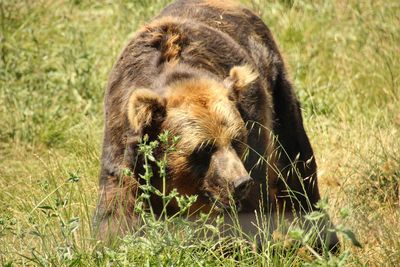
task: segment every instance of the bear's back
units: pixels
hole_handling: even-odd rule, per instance
[[[235,1],[225,0],[227,1],[209,0],[179,0],[165,8],[157,18],[166,16],[179,17],[203,23],[211,27],[227,34],[235,40],[240,45],[247,48],[249,47],[248,42],[249,36],[257,39],[265,45],[270,51],[279,52],[271,33],[262,20],[250,10],[244,7]]]
[[[279,51],[269,30],[260,18],[251,11],[234,2],[228,1],[198,0],[179,0],[168,6],[154,19],[139,30],[125,48],[115,66],[110,79],[109,89],[112,91],[117,82],[122,88],[135,87],[144,87],[156,89],[158,85],[154,78],[158,76],[163,70],[165,63],[177,61],[214,73],[222,79],[228,75],[230,69],[236,65],[249,64],[260,73],[260,76],[265,78],[265,86],[270,88],[276,77],[276,73],[283,69],[283,65]]]

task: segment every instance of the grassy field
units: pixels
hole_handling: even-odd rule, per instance
[[[269,247],[263,252],[254,252],[238,241],[233,242],[235,257],[225,256],[214,249],[214,242],[205,240],[196,244],[185,242],[191,234],[190,226],[183,223],[180,235],[161,231],[163,224],[154,224],[149,236],[137,239],[128,237],[118,246],[103,248],[91,235],[91,221],[97,198],[97,184],[103,121],[103,93],[113,62],[134,31],[170,1],[159,0],[105,1],[26,1],[0,0],[0,264],[7,266],[36,265],[106,266],[110,265],[233,266],[263,265],[280,266],[318,265],[375,266],[400,266],[400,27],[400,2],[396,0],[326,0],[310,1],[296,0],[242,1],[261,15],[274,34],[289,67],[289,71],[302,104],[305,124],[316,154],[322,195],[329,200],[329,212],[336,224],[352,229],[363,248],[354,247],[351,242],[342,236],[343,250],[337,255],[314,256],[304,249],[284,250]]]

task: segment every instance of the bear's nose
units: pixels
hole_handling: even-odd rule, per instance
[[[253,182],[252,178],[249,176],[245,176],[238,178],[234,183],[234,192],[235,198],[240,199],[242,199],[247,196],[248,193]]]

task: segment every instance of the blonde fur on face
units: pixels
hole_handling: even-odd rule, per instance
[[[236,95],[246,92],[250,85],[258,78],[258,74],[248,65],[236,66],[231,69],[228,77],[222,83],[209,78],[195,78],[176,82],[170,85],[166,90],[165,99],[149,89],[138,89],[133,92],[129,99],[128,106],[128,117],[131,127],[137,130],[150,125],[154,117],[154,110],[164,109],[168,114],[162,128],[172,131],[175,134],[183,137],[181,142],[186,149],[193,150],[199,143],[212,141],[217,142],[219,146],[224,146],[231,142],[231,140],[245,135],[246,130],[245,125],[236,107],[236,103],[229,97],[233,92]]]
[[[168,101],[167,104],[168,116],[163,126],[169,129],[176,134],[183,137],[180,142],[182,147],[188,151],[194,150],[197,146],[203,142],[215,142],[217,146],[225,146],[230,144],[231,140],[246,135],[246,130],[244,122],[235,106],[235,103],[228,98],[229,90],[220,83],[206,79],[194,79],[177,83],[171,86],[168,90],[167,97]]]

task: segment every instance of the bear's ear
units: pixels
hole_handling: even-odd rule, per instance
[[[257,73],[248,65],[243,65],[241,66],[236,66],[231,69],[229,75],[224,81],[224,86],[230,91],[229,93],[230,97],[234,97],[235,99],[242,93],[246,92],[247,90],[250,86],[258,77],[258,73]]]
[[[150,90],[146,89],[136,89],[131,95],[129,99],[128,106],[128,118],[131,126],[133,130],[141,134],[144,134],[144,129],[155,126],[160,126],[166,115],[166,101],[156,93]]]

